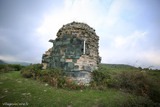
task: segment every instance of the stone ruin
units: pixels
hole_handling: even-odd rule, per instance
[[[62,29],[61,27],[57,33],[57,38],[54,40],[48,40],[54,45],[50,49],[43,54],[42,61],[43,69],[52,68],[62,68],[69,77],[70,77],[78,83],[88,84],[91,80],[91,73],[92,71],[97,69],[99,64],[101,60],[98,49],[99,47],[99,37],[96,35],[95,30],[86,24],[84,23],[73,22],[68,24],[64,25],[63,25]]]

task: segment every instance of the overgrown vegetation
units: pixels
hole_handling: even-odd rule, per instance
[[[154,107],[154,106],[151,100],[142,96],[137,96],[129,93],[121,92],[121,91],[109,88],[105,91],[89,89],[74,90],[70,90],[61,88],[57,88],[50,86],[45,83],[33,80],[34,79],[25,78],[21,77],[20,72],[15,72],[3,73],[0,77],[0,87],[1,85],[0,92],[0,107],[9,107],[7,106],[14,107],[23,107],[21,106],[30,107],[145,107],[143,106],[150,107]]]
[[[160,105],[160,82],[159,78],[160,74],[160,70],[145,69],[132,67],[133,66],[117,65],[110,65],[100,64],[99,69],[92,72],[92,80],[90,84],[91,85],[86,87],[84,84],[78,85],[73,81],[70,78],[66,77],[64,72],[60,69],[48,69],[44,70],[40,69],[42,68],[41,64],[34,64],[29,66],[22,68],[21,71],[21,75],[26,78],[31,78],[40,81],[45,82],[46,85],[50,84],[49,85],[59,89],[68,89],[73,91],[78,90],[76,91],[87,90],[96,90],[100,92],[104,93],[109,90],[116,90],[127,94],[135,95],[135,100],[132,96],[132,98],[128,100],[126,98],[125,102],[122,103],[118,106],[124,106],[128,107],[137,106],[153,106],[155,107]],[[105,106],[107,105],[103,102],[104,100],[100,101],[99,100],[98,106]]]
[[[22,76],[26,78],[30,78],[35,79],[40,81],[45,82],[54,87],[59,88],[75,89],[83,89],[86,87],[82,84],[78,85],[71,79],[65,76],[65,72],[61,69],[60,68],[50,69],[43,70],[40,68],[42,68],[41,64],[36,64],[28,66],[21,70],[21,72]]]
[[[105,65],[100,65],[99,70],[97,70],[92,73],[93,75],[93,81],[91,82],[91,86],[96,88],[101,89],[114,88],[120,90],[124,92],[128,92],[139,96],[143,96],[149,98],[156,103],[160,103],[160,82],[159,78],[160,74],[160,70],[143,69],[133,67],[123,68],[119,67],[119,72],[113,69],[117,68],[115,67],[116,68],[105,67]]]
[[[17,64],[0,64],[0,73],[3,73],[11,71],[20,71],[23,67],[24,69],[24,66]]]

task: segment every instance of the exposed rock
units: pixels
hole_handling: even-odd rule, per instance
[[[54,40],[49,40],[49,42],[53,43],[53,47],[51,48],[44,54],[43,55],[42,59],[43,69],[50,68],[63,68],[66,73],[67,74],[76,80],[86,84],[89,83],[90,79],[91,79],[90,74],[93,70],[97,69],[99,62],[100,64],[101,59],[99,56],[98,48],[99,48],[98,44],[99,38],[96,34],[94,29],[90,27],[87,24],[83,23],[74,22],[70,23],[65,25],[63,25],[62,29],[61,27],[57,33],[57,38]]]

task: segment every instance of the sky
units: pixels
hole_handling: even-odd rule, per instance
[[[86,23],[90,26],[96,30],[96,34],[100,37],[99,44],[99,52],[102,59],[101,63],[116,64],[128,64],[134,66],[141,67],[145,67],[160,68],[160,4],[160,0],[0,0],[0,59],[7,61],[17,61],[35,63],[41,63],[42,56],[48,49],[52,47],[52,44],[47,41],[50,39],[56,39],[56,34],[61,27],[66,24],[74,21]]]

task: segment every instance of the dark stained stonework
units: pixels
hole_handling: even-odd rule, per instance
[[[54,46],[44,53],[42,59],[43,69],[52,68],[62,68],[66,73],[69,76],[79,83],[83,83],[85,84],[89,83],[91,79],[91,75],[90,74],[92,71],[97,69],[99,62],[100,64],[101,59],[99,56],[98,48],[99,48],[98,44],[99,38],[96,34],[94,29],[90,27],[87,24],[83,23],[74,22],[67,24],[60,28],[57,34],[57,38],[54,40],[49,40],[53,45]]]

